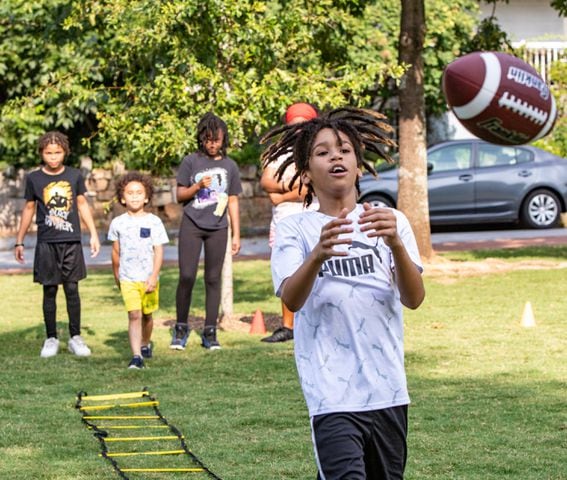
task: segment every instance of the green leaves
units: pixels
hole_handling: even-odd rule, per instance
[[[257,1],[253,0],[83,0],[39,0],[35,2],[5,0],[0,7],[0,131],[0,158],[10,163],[28,165],[37,164],[34,141],[45,130],[59,128],[70,135],[75,155],[88,154],[99,163],[120,159],[127,167],[167,173],[188,152],[196,147],[195,126],[203,114],[211,109],[228,123],[232,148],[239,148],[279,122],[286,107],[294,101],[309,101],[323,108],[347,104],[366,106],[397,92],[385,87],[388,79],[400,79],[405,69],[397,63],[397,43],[399,24],[399,0],[374,1],[354,0],[322,0],[313,3],[302,0]],[[440,95],[439,80],[442,69],[472,34],[477,1],[459,0],[448,6],[441,0],[428,1],[428,47],[426,52],[427,102],[431,109],[443,110],[444,104]]]
[[[550,134],[534,143],[534,145],[544,149],[554,154],[567,158],[567,63],[561,61],[557,61],[551,65],[549,83],[551,92],[555,99],[557,106],[557,119],[554,127]]]

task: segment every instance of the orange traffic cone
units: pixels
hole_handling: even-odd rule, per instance
[[[263,315],[260,309],[257,309],[252,320],[249,334],[266,334],[266,329]]]

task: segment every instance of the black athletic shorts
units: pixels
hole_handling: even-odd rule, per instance
[[[34,282],[44,285],[58,285],[67,282],[78,282],[86,277],[86,267],[81,242],[75,242],[49,243],[44,242],[40,242],[36,245],[34,257]]]
[[[318,470],[318,480],[399,480],[403,479],[407,455],[407,405],[365,412],[350,412],[334,413],[314,416],[311,420],[313,440]]]

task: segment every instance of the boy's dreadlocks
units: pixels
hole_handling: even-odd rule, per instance
[[[223,139],[221,149],[222,156],[226,156],[229,142],[228,129],[225,122],[211,112],[207,112],[200,120],[197,127],[197,138],[198,148],[202,153],[206,153],[204,145],[207,140],[216,138],[219,130],[223,133]]]
[[[300,176],[304,171],[309,169],[309,160],[316,135],[323,129],[331,128],[339,139],[339,131],[345,134],[352,143],[359,167],[363,167],[376,176],[376,172],[371,162],[364,158],[365,151],[374,153],[389,163],[393,163],[391,157],[384,151],[384,147],[395,147],[396,143],[388,136],[394,129],[384,121],[385,116],[375,111],[350,107],[342,107],[306,122],[292,125],[285,125],[271,130],[262,137],[260,142],[269,144],[261,156],[262,164],[264,168],[282,155],[289,155],[276,172],[277,180],[281,181],[285,170],[290,164],[295,163],[297,172],[288,184],[291,190],[299,177],[300,191],[303,185]],[[313,201],[313,187],[308,183],[305,202],[307,206]],[[358,178],[355,185],[358,191]]]

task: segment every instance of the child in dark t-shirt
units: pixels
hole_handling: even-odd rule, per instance
[[[59,285],[63,284],[69,318],[69,335],[68,350],[78,356],[88,356],[92,353],[80,335],[81,312],[78,281],[86,277],[86,268],[81,243],[80,216],[88,228],[91,236],[90,245],[92,257],[96,256],[101,248],[92,216],[85,195],[86,189],[84,180],[79,170],[64,165],[64,159],[70,152],[68,139],[64,134],[54,131],[45,134],[39,139],[38,146],[39,153],[44,165],[27,176],[25,192],[25,203],[15,245],[15,258],[20,263],[24,263],[24,238],[35,214],[37,227],[37,242],[34,258],[34,281],[43,285],[43,312],[47,338],[39,355],[44,358],[55,356],[59,348],[56,325],[56,297]]]
[[[220,301],[221,274],[227,246],[229,218],[232,231],[231,252],[234,256],[240,251],[240,228],[238,195],[242,190],[238,168],[235,162],[227,156],[226,151],[228,144],[228,130],[224,121],[210,112],[201,118],[197,128],[197,139],[199,151],[184,158],[177,174],[177,201],[183,204],[183,214],[178,237],[179,245],[179,281],[176,293],[176,323],[170,348],[184,351],[189,333],[188,317],[201,251],[204,246],[204,271],[206,294],[206,314],[204,330],[201,336],[202,346],[209,350],[215,350],[220,348],[216,333]]]

